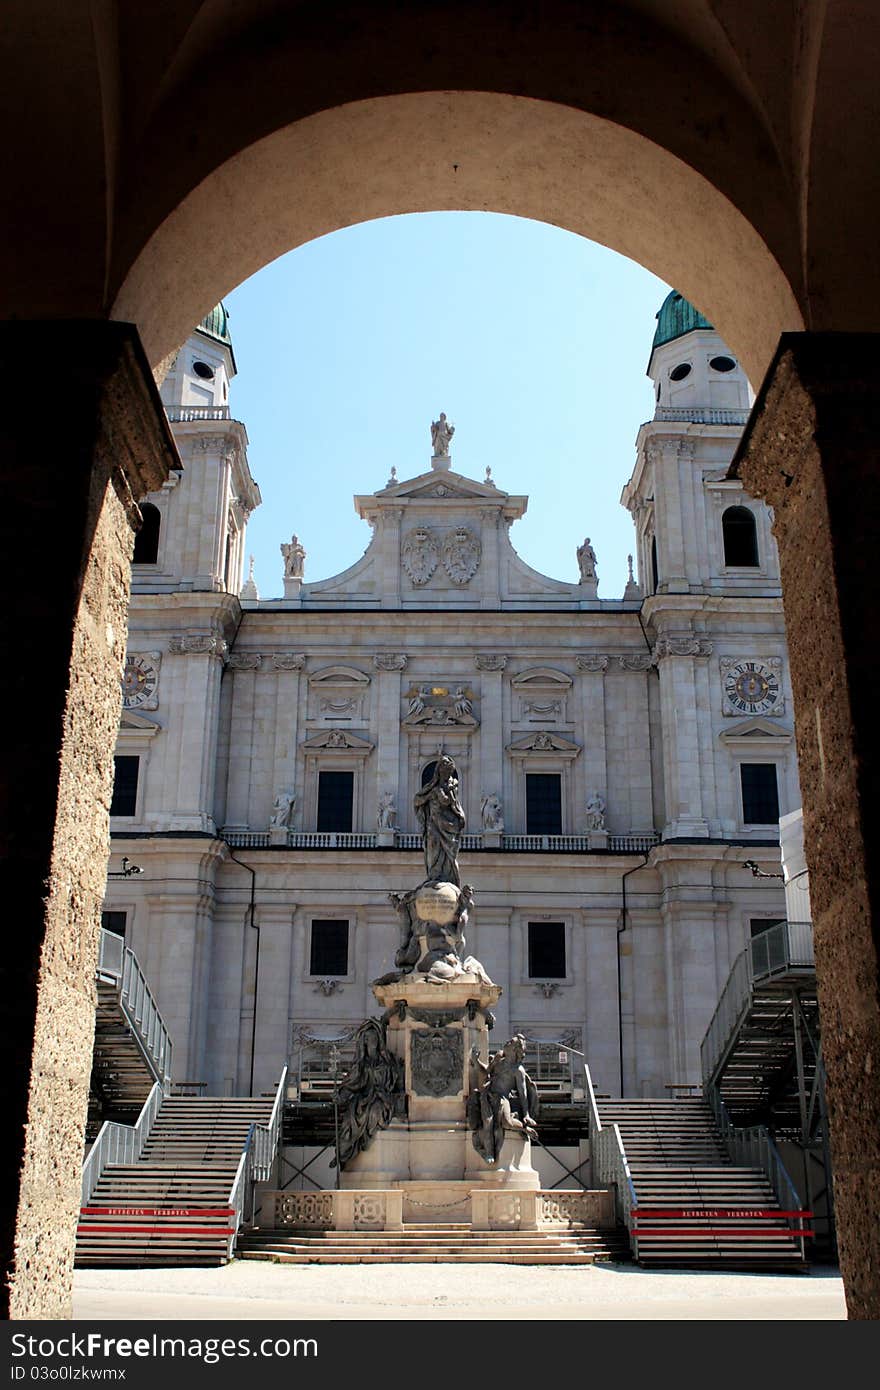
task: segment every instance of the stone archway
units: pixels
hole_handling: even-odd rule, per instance
[[[24,41],[4,93],[26,118],[11,122],[9,317],[3,329],[4,375],[19,409],[1,428],[10,474],[4,549],[11,574],[30,571],[30,535],[41,535],[52,573],[18,598],[22,631],[39,630],[44,655],[38,692],[21,677],[22,732],[9,753],[13,816],[8,835],[28,904],[8,958],[15,1014],[6,1073],[14,1078],[5,1190],[19,1204],[13,1305],[19,1315],[62,1316],[68,1311],[79,1118],[87,1088],[88,1004],[106,837],[120,612],[124,611],[135,497],[155,485],[173,454],[149,374],[225,290],[274,256],[333,227],[395,211],[486,207],[556,221],[638,259],[677,285],[717,324],[757,381],[770,366],[739,464],[746,484],[777,508],[824,1007],[835,1026],[826,1029],[843,1258],[852,1315],[878,1313],[880,992],[873,906],[880,884],[871,862],[876,778],[869,728],[879,698],[870,566],[880,495],[880,398],[875,331],[880,319],[880,276],[873,238],[880,184],[871,133],[877,127],[879,22],[864,0],[837,0],[768,21],[763,0],[700,0],[673,15],[650,0],[556,0],[523,9],[504,0],[439,0],[430,6],[295,6],[243,2],[218,14],[184,4],[154,33],[145,14],[62,8],[47,20],[23,2],[15,14]],[[54,377],[50,403],[31,365],[46,340],[45,320],[73,320],[51,330],[71,369]]]

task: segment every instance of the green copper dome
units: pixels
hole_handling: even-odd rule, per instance
[[[657,326],[652,345],[652,351],[666,343],[696,329],[713,329],[713,325],[688,301],[677,291],[673,290],[664,301],[656,316]]]
[[[220,303],[213,308],[202,320],[198,326],[198,330],[210,336],[231,347],[231,340],[228,323],[228,315],[224,305]]]

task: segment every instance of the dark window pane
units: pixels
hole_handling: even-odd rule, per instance
[[[566,974],[565,947],[565,928],[563,922],[529,922],[528,927],[528,973],[530,978],[564,978]]]
[[[725,510],[722,520],[725,565],[743,567],[755,567],[759,565],[755,517],[749,509],[740,507],[732,507]]]
[[[779,818],[779,808],[776,765],[772,764],[751,764],[743,763],[741,767],[741,776],[744,824],[769,824],[777,822]]]
[[[349,924],[347,920],[329,919],[317,919],[312,921],[310,955],[310,974],[323,977],[330,976],[345,976],[348,972],[348,942]]]
[[[110,810],[110,816],[135,816],[136,806],[139,769],[139,756],[116,756],[114,760],[114,784]]]
[[[427,763],[421,774],[421,784],[423,787],[427,785],[434,775],[437,765],[437,760]]]
[[[321,771],[319,775],[317,823],[317,831],[351,832],[352,828],[353,810],[353,784],[354,774],[350,771]]]
[[[561,797],[561,775],[555,774],[526,774],[526,834],[560,834],[562,830]]]
[[[750,935],[754,937],[774,926],[776,926],[787,919],[770,919],[763,918],[759,919],[750,919]]]
[[[114,933],[120,936],[125,936],[127,914],[125,911],[115,910],[108,911],[106,910],[101,913],[101,925],[103,929]]]
[[[152,504],[146,503],[141,506],[143,523],[135,538],[133,558],[133,563],[156,563],[158,556],[158,551],[161,517],[159,510]]]
[[[658,561],[656,537],[652,535],[651,544],[651,563],[653,583],[653,591],[656,592],[659,585],[659,578]]]

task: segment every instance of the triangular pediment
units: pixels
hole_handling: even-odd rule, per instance
[[[447,470],[433,470],[387,487],[376,494],[377,498],[460,498],[474,498],[502,502],[507,496],[490,482],[481,482]]]
[[[373,750],[374,744],[346,730],[334,728],[319,733],[303,742],[302,747],[305,752],[310,753],[330,751],[347,752],[356,756],[366,756]]]
[[[560,757],[564,759],[574,759],[580,752],[580,746],[556,733],[542,730],[531,733],[513,741],[507,748],[507,752],[514,757],[528,757],[542,754]]]
[[[719,735],[720,740],[725,743],[746,741],[757,744],[765,744],[770,741],[788,743],[792,741],[793,736],[790,730],[770,720],[760,717],[754,717],[737,723],[726,728]]]
[[[151,737],[159,731],[160,725],[154,720],[134,710],[123,709],[120,721],[119,734],[124,732],[137,733]]]

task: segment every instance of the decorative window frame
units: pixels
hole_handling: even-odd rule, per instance
[[[314,985],[325,979],[337,980],[340,986],[355,981],[357,976],[355,965],[356,959],[356,935],[358,927],[358,914],[354,908],[316,906],[301,908],[306,928],[306,935],[303,968],[301,978],[304,983]],[[347,970],[346,974],[329,976],[312,973],[310,969],[313,923],[317,920],[326,921],[331,920],[348,921],[348,945]]]
[[[523,910],[518,916],[516,927],[518,931],[520,960],[519,983],[521,988],[527,989],[544,985],[555,985],[562,989],[573,987],[576,981],[573,969],[573,945],[574,913],[570,910],[565,909],[547,912],[539,912],[532,910]],[[530,976],[528,968],[528,931],[529,923],[562,922],[564,927],[565,969],[565,976]]]
[[[567,701],[573,685],[573,678],[563,671],[547,667],[537,667],[527,669],[512,677],[510,684],[513,695],[519,698],[519,707],[512,722],[517,725],[533,726],[537,724],[567,725]],[[536,697],[539,705],[557,702],[559,707],[557,713],[547,712],[544,716],[539,712],[531,712],[527,702]]]
[[[110,816],[110,833],[122,833],[143,824],[147,777],[152,740],[160,731],[160,725],[135,710],[123,710],[113,756],[137,756],[139,760],[135,812],[133,816]]]
[[[719,740],[728,753],[733,780],[738,834],[766,839],[768,830],[778,837],[779,831],[778,822],[745,823],[742,793],[741,767],[743,763],[763,763],[775,765],[777,772],[777,787],[780,815],[786,814],[787,805],[786,791],[791,764],[796,755],[793,735],[773,724],[765,716],[755,716],[719,733]]]
[[[318,805],[318,776],[321,771],[338,771],[345,770],[353,772],[352,833],[361,833],[361,829],[367,822],[364,809],[365,791],[365,765],[376,745],[344,729],[333,727],[305,740],[300,746],[305,759],[304,792],[304,825],[316,828]]]
[[[769,579],[778,581],[778,564],[771,565],[769,561],[773,551],[773,540],[766,506],[748,496],[740,483],[723,479],[704,477],[706,491],[714,506],[715,520],[711,531],[714,547],[715,571],[720,577]],[[755,523],[756,542],[758,550],[758,564],[754,566],[732,566],[725,563],[723,524],[724,512],[733,507],[738,507],[751,512]]]
[[[581,746],[551,730],[541,729],[515,740],[507,746],[507,753],[513,764],[514,772],[513,782],[514,790],[513,804],[514,824],[522,827],[517,833],[528,834],[526,827],[526,773],[560,774],[562,822],[559,834],[578,833],[569,827],[575,826],[577,815],[574,800],[573,764],[581,751]]]

